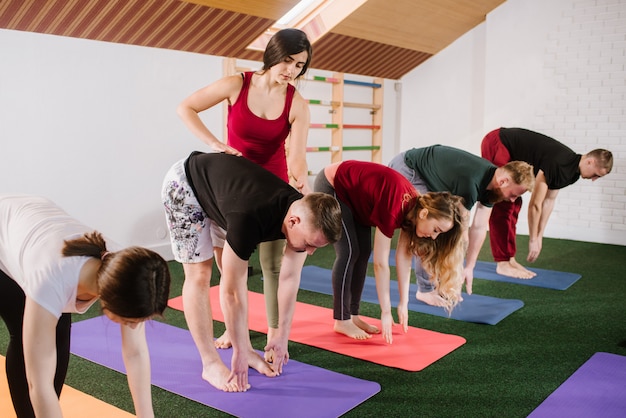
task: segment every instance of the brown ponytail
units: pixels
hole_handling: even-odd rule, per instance
[[[124,318],[147,318],[157,315],[162,315],[167,305],[171,280],[167,263],[164,259],[155,252],[141,247],[131,247],[115,252],[108,252],[105,240],[99,232],[93,231],[75,239],[65,241],[62,251],[63,256],[85,256],[97,258],[102,260],[102,264],[98,273],[98,287],[102,308]]]

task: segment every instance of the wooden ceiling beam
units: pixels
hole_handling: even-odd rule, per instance
[[[187,2],[214,8],[236,12],[269,19],[277,20],[285,14],[298,3],[299,0],[183,0]]]
[[[437,53],[484,20],[487,13],[506,0],[406,0],[368,0],[367,2],[335,27],[331,32],[408,49],[433,54]]]

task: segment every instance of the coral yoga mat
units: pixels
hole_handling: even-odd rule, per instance
[[[289,340],[390,367],[411,371],[419,371],[439,360],[464,344],[466,340],[462,337],[413,327],[409,327],[409,332],[405,334],[399,326],[395,326],[393,334],[393,344],[388,345],[380,334],[374,335],[368,340],[358,341],[334,332],[332,309],[297,302]],[[267,329],[263,294],[248,291],[249,317],[249,329],[266,333]],[[213,286],[211,290],[211,300],[213,311],[213,318],[219,321],[224,321],[219,305],[219,286]],[[171,299],[167,304],[172,308],[183,310],[182,297]],[[361,317],[365,320],[380,327],[380,320],[371,318]]]

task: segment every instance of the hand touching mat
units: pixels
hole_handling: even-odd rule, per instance
[[[292,360],[285,366],[281,375],[274,378],[268,378],[251,369],[249,377],[251,389],[240,393],[226,393],[213,388],[201,378],[202,366],[200,358],[189,331],[155,321],[147,321],[146,332],[150,352],[152,383],[156,386],[209,406],[239,417],[303,417],[340,416],[380,391],[380,384],[355,378]],[[102,316],[74,323],[72,329],[71,353],[123,373],[125,372],[122,358],[119,326]],[[223,361],[229,366],[233,350],[218,350]]]
[[[409,290],[409,298],[408,310],[468,322],[494,325],[525,305],[521,300],[506,299],[463,293],[463,301],[454,308],[450,317],[444,308],[427,305],[414,297],[417,290],[417,284],[411,284]],[[331,270],[325,269],[315,266],[305,266],[302,271],[302,275],[300,287],[302,289],[330,295],[333,294],[331,275]],[[363,302],[379,304],[376,288],[375,279],[367,276],[361,299]],[[398,283],[394,279],[390,283],[390,297],[392,306],[397,307],[399,302]]]
[[[411,371],[419,371],[463,345],[466,341],[463,337],[411,327],[406,335],[399,326],[394,327],[393,344],[387,344],[381,335],[373,335],[371,339],[358,341],[337,333],[333,331],[333,317],[331,309],[297,302],[289,340],[390,367]],[[263,294],[248,291],[249,317],[249,329],[266,333],[267,329]],[[219,286],[213,286],[211,290],[211,302],[213,309],[213,319],[223,322],[223,316],[219,307]],[[172,308],[182,310],[182,297],[171,299],[167,304]],[[380,327],[380,321],[362,316],[363,319]]]
[[[64,418],[104,417],[111,418],[133,418],[134,415],[69,386],[64,385],[61,393],[60,404]],[[5,418],[16,418],[9,392],[8,383],[4,372],[5,368],[5,357],[0,355],[0,417]]]

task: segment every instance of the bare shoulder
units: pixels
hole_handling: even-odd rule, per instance
[[[309,114],[309,105],[308,100],[304,99],[296,89],[292,102],[291,109],[291,115],[295,117],[301,116],[305,116]]]
[[[243,84],[243,80],[241,74],[237,74],[233,75],[224,77],[215,83],[218,84],[223,88],[229,91],[235,91],[239,92]]]
[[[215,95],[217,97],[221,98],[225,98],[229,100],[231,104],[235,102],[240,92],[243,85],[243,81],[240,74],[235,74],[237,75],[227,76],[222,78],[207,87],[207,94]]]

